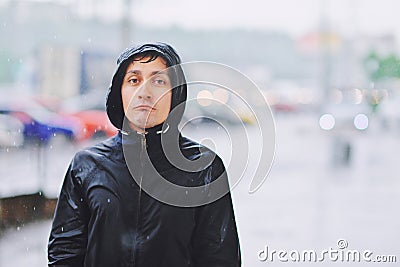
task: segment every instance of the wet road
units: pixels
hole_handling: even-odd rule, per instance
[[[311,264],[319,266],[363,266],[367,263],[361,259],[359,263],[330,259],[324,250],[371,252],[370,259],[376,260],[375,256],[383,256],[394,255],[400,262],[400,216],[397,211],[400,200],[399,158],[400,150],[399,132],[382,130],[376,127],[364,133],[353,133],[348,136],[351,152],[348,165],[341,165],[334,155],[341,151],[339,139],[343,138],[334,133],[324,132],[318,128],[315,117],[305,116],[277,118],[275,162],[266,181],[256,193],[248,194],[248,188],[255,165],[253,161],[255,153],[251,153],[249,164],[242,181],[233,189],[233,197],[241,244],[243,260],[243,266],[271,266],[296,265],[310,266],[309,262],[294,262],[297,250],[300,254],[306,250],[313,250],[319,258],[324,255],[323,261]],[[41,173],[36,169],[34,151],[29,157],[18,152],[10,152],[8,157],[1,153],[1,195],[20,190],[33,190],[39,185],[44,183],[48,194],[57,194],[63,174],[75,148],[62,146],[47,153],[46,177],[40,182],[34,174],[28,181],[23,178],[30,173]],[[50,221],[30,224],[18,229],[10,229],[0,238],[0,266],[45,266],[46,262],[45,248],[49,230]],[[206,136],[213,136],[217,149],[227,165],[237,163],[229,161],[229,146],[217,144],[226,142],[226,135],[212,127],[202,126],[187,133],[195,139],[201,140]],[[251,148],[259,146],[254,127],[248,128]],[[395,266],[399,263],[377,263],[369,262],[367,266]],[[23,162],[29,167],[24,171],[18,166]],[[286,256],[278,257],[279,250],[286,252]],[[20,179],[20,186],[15,186],[16,178]],[[233,130],[230,134],[231,138],[235,138],[236,134]],[[15,161],[19,163],[7,164],[6,160]],[[7,175],[12,170],[14,175]],[[229,175],[235,177],[235,173]]]

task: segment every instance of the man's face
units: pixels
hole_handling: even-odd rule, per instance
[[[172,94],[170,79],[166,71],[166,62],[160,57],[150,62],[144,63],[150,58],[146,57],[138,61],[134,61],[128,66],[122,83],[121,92],[124,111],[129,121],[130,127],[134,130],[141,132],[146,128],[150,128],[159,124],[163,123],[166,119],[170,111]]]

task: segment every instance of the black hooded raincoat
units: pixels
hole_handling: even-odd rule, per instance
[[[48,244],[48,252],[49,266],[80,266],[103,267],[121,266],[152,267],[227,266],[232,267],[241,265],[239,244],[231,197],[227,183],[225,169],[221,159],[208,149],[182,136],[179,132],[177,126],[182,117],[183,109],[169,119],[168,129],[161,125],[146,130],[147,134],[140,134],[123,130],[124,116],[121,97],[121,85],[126,69],[132,58],[150,52],[162,57],[167,63],[167,67],[179,64],[181,60],[172,47],[162,43],[140,45],[129,49],[119,56],[117,69],[108,92],[107,101],[107,113],[112,123],[120,130],[117,135],[98,144],[78,152],[73,159],[67,171],[59,197]],[[180,207],[164,203],[154,198],[142,189],[141,184],[133,177],[138,174],[145,182],[146,173],[142,157],[144,150],[157,171],[167,180],[178,185],[192,187],[206,185],[218,178],[226,179],[227,193],[220,198],[207,204],[193,207]],[[205,155],[215,156],[212,162],[202,170],[190,172],[174,167],[168,160],[161,149],[161,135],[166,132],[175,133],[179,140],[179,149],[187,159],[193,160]],[[178,66],[170,76],[180,85],[173,89],[171,109],[185,104],[187,91],[182,69]],[[127,146],[132,152],[129,160],[135,162],[133,171],[127,165],[123,150]],[[211,194],[212,189],[205,189],[205,198]]]

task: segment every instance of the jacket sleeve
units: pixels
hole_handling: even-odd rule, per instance
[[[48,248],[48,260],[49,266],[66,266],[73,267],[83,266],[86,249],[87,239],[87,223],[88,209],[85,203],[84,197],[82,193],[82,182],[73,175],[72,162],[66,173],[62,187],[57,204],[49,239]]]
[[[213,202],[197,208],[196,215],[196,225],[194,235],[192,240],[193,248],[193,259],[196,267],[232,267],[241,266],[241,256],[238,236],[230,190],[223,197]],[[227,177],[223,164],[222,176],[217,179],[225,179],[229,190],[229,187]]]

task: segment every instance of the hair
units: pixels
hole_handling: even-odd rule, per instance
[[[163,58],[158,52],[154,51],[145,51],[147,52],[143,52],[134,56],[133,55],[132,62],[135,61],[142,61],[142,64],[143,63],[148,63],[153,61],[160,57],[161,58],[164,60],[166,65],[168,64],[166,59]],[[148,57],[149,59],[145,61],[143,61],[142,60]],[[171,66],[166,66],[169,67]]]

